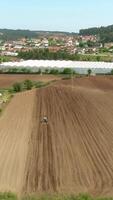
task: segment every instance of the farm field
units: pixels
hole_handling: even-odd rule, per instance
[[[30,122],[32,118],[33,114],[33,109],[34,99],[35,97],[34,92],[30,92],[30,96],[28,91],[23,93],[19,94],[16,95],[8,105],[0,118],[0,170],[0,190],[3,191],[11,191],[15,192],[20,191],[23,185],[24,177],[25,164],[27,155],[27,151],[30,134],[31,123]]]
[[[42,75],[44,76],[38,75],[22,74],[17,74],[19,75],[13,74],[14,75],[6,74],[0,74],[0,88],[4,88],[12,86],[15,82],[21,82],[27,79],[34,81],[38,81],[47,82],[54,80],[58,80],[62,78],[60,76],[48,75]]]
[[[34,193],[40,194],[41,193],[77,194],[82,193],[88,193],[94,196],[99,196],[108,197],[113,196],[113,115],[113,77],[105,76],[101,77],[90,77],[78,78],[71,80],[60,80],[55,84],[48,87],[17,94],[11,101],[2,115],[0,119],[0,190],[2,191],[6,190],[18,193],[25,193],[29,194]],[[42,116],[48,116],[48,124],[41,123]]]

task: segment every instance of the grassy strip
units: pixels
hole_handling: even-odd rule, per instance
[[[12,94],[7,90],[0,90],[0,94],[1,92],[2,96],[0,96],[0,115],[1,115],[3,111],[6,106],[10,101],[13,96],[13,94]]]
[[[113,198],[94,198],[86,194],[81,194],[77,196],[73,195],[66,195],[68,196],[64,195],[55,195],[57,196],[46,195],[37,197],[35,196],[28,196],[21,199],[24,200],[113,200]]]
[[[26,80],[22,82],[16,82],[10,87],[6,88],[2,88],[0,89],[0,93],[2,93],[4,97],[5,95],[6,97],[7,92],[10,96],[14,96],[12,95],[19,92],[23,92],[24,91],[33,89],[38,88],[45,87],[52,83],[52,82],[56,82],[56,80],[54,80],[44,83],[46,82],[38,81],[34,81]]]
[[[35,196],[37,195],[31,196],[27,196],[19,198],[18,199],[17,195],[9,192],[7,193],[0,193],[0,200],[113,200],[112,196],[111,198],[100,198],[102,197],[96,198],[92,197],[86,194],[81,194],[77,196],[73,195],[41,195],[41,196],[39,195]]]
[[[0,193],[0,200],[18,200],[17,196],[15,194],[8,192],[4,192],[6,193]]]
[[[0,94],[2,94],[2,96],[0,96],[0,115],[1,115],[5,107],[14,95],[15,94],[19,92],[30,90],[37,88],[39,88],[46,87],[55,82],[56,82],[56,80],[52,80],[52,81],[46,83],[44,82],[38,81],[38,82],[36,81],[26,80],[23,82],[18,82],[14,84],[13,85],[12,87],[8,88],[0,89]]]

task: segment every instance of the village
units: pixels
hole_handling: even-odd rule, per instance
[[[26,36],[22,38],[15,40],[0,40],[0,56],[8,56],[17,57],[19,52],[25,52],[30,51],[34,49],[47,49],[51,52],[65,51],[66,52],[70,54],[93,54],[95,55],[102,51],[105,51],[111,53],[113,52],[113,43],[107,43],[103,45],[99,40],[98,36],[94,35],[77,35],[71,36],[56,34],[57,35],[53,35],[46,37],[42,36],[35,38],[29,38]]]

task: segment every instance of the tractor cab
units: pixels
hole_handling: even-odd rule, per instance
[[[48,117],[46,116],[45,116],[41,119],[41,123],[46,123],[47,125],[48,121]]]

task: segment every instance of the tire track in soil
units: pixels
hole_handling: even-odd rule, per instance
[[[35,162],[36,168],[28,167],[27,171],[32,173],[31,177],[27,176],[30,181],[26,180],[26,188],[27,192],[33,192],[32,188],[35,187],[34,192],[38,193],[43,192],[73,193],[86,192],[95,195],[112,195],[113,179],[113,160],[112,162],[113,151],[110,151],[109,146],[112,146],[113,131],[113,124],[106,119],[112,119],[113,113],[113,108],[112,110],[113,103],[108,95],[112,96],[112,91],[106,91],[107,85],[103,87],[106,89],[104,91],[102,87],[102,83],[99,87],[99,80],[98,83],[98,89],[94,86],[92,90],[86,87],[78,87],[78,89],[76,84],[74,90],[62,84],[53,86],[37,91],[37,105],[35,111],[37,116],[36,118],[37,122],[32,123],[37,125],[33,133],[35,136],[37,133],[38,140],[35,142],[36,148],[33,142],[29,150],[30,152],[35,150],[34,157],[28,162]],[[40,124],[40,117],[45,115],[48,116],[49,121],[48,125]],[[29,185],[34,176],[37,181],[35,182],[33,187]],[[94,78],[92,81],[91,85],[96,85]],[[106,113],[108,117],[105,117]],[[42,140],[39,140],[40,136]],[[113,85],[112,83],[110,89]],[[109,114],[107,111],[108,108]],[[108,81],[109,85],[110,81]]]
[[[35,91],[22,93],[14,97],[6,109],[0,120],[0,186],[1,190],[9,190],[21,193],[65,193],[69,194],[88,193],[95,196],[113,196],[113,99],[113,78],[104,77],[91,77],[73,80],[74,84],[73,90],[70,86],[70,81],[61,81],[53,86]],[[41,119],[46,115],[48,116],[48,124],[41,123]]]

